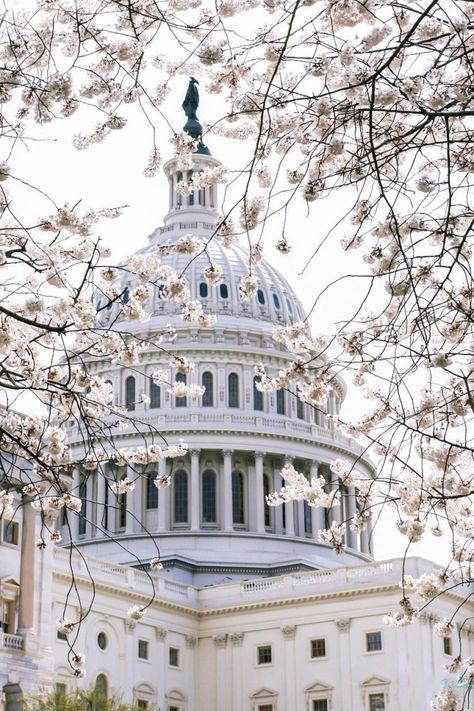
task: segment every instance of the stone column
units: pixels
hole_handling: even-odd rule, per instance
[[[274,523],[275,533],[279,535],[283,535],[283,531],[282,514],[283,514],[282,505],[274,507],[273,511],[274,517]],[[273,476],[273,490],[278,492],[281,488],[281,476],[280,469],[274,469]]]
[[[191,477],[190,498],[191,518],[190,522],[192,531],[196,531],[200,530],[200,499],[201,501],[200,490],[199,463],[200,449],[191,449]]]
[[[357,548],[357,534],[353,532],[350,528],[350,524],[351,524],[356,513],[355,487],[353,486],[348,487],[347,500],[347,510],[348,520],[346,525],[347,527],[347,534],[346,545],[351,548]]]
[[[323,507],[311,507],[312,527],[312,535],[314,540],[318,541],[318,531],[324,529],[325,529],[325,515]],[[312,459],[311,464],[311,468],[310,472],[311,478],[317,478],[319,474],[318,473],[318,462]]]
[[[197,653],[194,651],[198,643],[198,636],[193,633],[185,634],[186,648],[186,655],[184,668],[185,668],[191,692],[187,707],[191,711],[195,711],[197,704],[197,688],[196,679]]]
[[[132,522],[132,527],[134,532],[138,533],[143,530],[142,524],[144,516],[144,508],[143,492],[147,490],[143,485],[143,476],[141,471],[137,476],[137,472],[133,471],[129,471],[129,477],[135,481],[135,489],[129,494],[130,501],[129,503],[131,511],[133,515]]]
[[[222,484],[222,526],[225,531],[233,531],[233,512],[232,489],[232,460],[233,450],[224,450],[224,464]]]
[[[295,536],[294,510],[294,501],[289,501],[284,504],[285,508],[286,530],[286,536]],[[293,464],[293,457],[285,457],[285,464]]]
[[[340,685],[340,704],[337,705],[342,709],[350,709],[353,705],[351,662],[350,627],[351,622],[350,618],[339,618],[335,620],[338,631],[338,652],[337,656],[339,663],[339,678],[344,679],[345,683]]]
[[[134,532],[135,524],[134,515],[136,515],[134,509],[134,500],[136,489],[132,491],[126,493],[126,525],[125,532],[128,534]],[[130,478],[130,479],[134,479],[135,473],[127,466],[126,476]]]
[[[67,512],[68,529],[69,527],[68,533],[72,540],[77,540],[78,536],[79,528],[79,514],[73,512],[69,510]],[[74,467],[72,480],[71,493],[74,497],[79,497],[80,487],[80,475],[78,467]]]
[[[18,633],[23,634],[34,631],[34,603],[35,581],[35,555],[36,549],[35,545],[36,527],[36,513],[31,505],[31,499],[23,496],[22,518],[21,555],[20,578],[19,604],[18,619]],[[73,519],[77,519],[76,515]]]
[[[161,532],[168,531],[170,528],[171,517],[170,504],[170,486],[159,489],[158,506],[158,531]],[[167,472],[167,464],[166,459],[160,460],[158,465],[159,471],[159,476],[165,476]]]
[[[106,516],[105,509],[106,493],[107,481],[105,468],[99,465],[97,472],[98,481],[97,484],[97,517],[96,522],[98,529],[97,534],[100,535],[103,531],[105,527],[105,520]]]
[[[215,669],[216,689],[216,709],[224,709],[228,707],[228,686],[226,683],[226,651],[228,635],[226,634],[219,634],[212,637],[216,648],[214,671]]]
[[[369,553],[369,542],[368,523],[362,532],[361,531],[360,538],[360,546],[361,552],[368,555]]]
[[[331,521],[335,521],[339,524],[343,523],[342,522],[342,518],[343,514],[342,509],[343,508],[342,501],[342,496],[341,496],[339,505],[332,508],[331,511]],[[331,491],[338,490],[339,488],[339,480],[337,476],[331,472]]]
[[[373,547],[373,525],[372,521],[369,521],[367,525],[367,552],[370,556],[374,554]]]
[[[295,529],[298,535],[304,538],[306,534],[305,529],[304,503],[305,501],[297,501],[296,504],[296,516]]]
[[[298,701],[296,687],[297,667],[297,659],[295,651],[295,643],[296,625],[287,625],[281,628],[284,639],[284,661],[285,689],[285,709],[298,709]]]
[[[265,533],[264,514],[264,498],[263,475],[263,462],[264,452],[255,452],[255,492],[256,514],[256,531],[259,533]]]
[[[231,709],[237,711],[245,708],[244,695],[244,687],[242,675],[242,649],[244,636],[244,632],[240,631],[229,634],[232,647],[232,658],[231,662],[232,680],[232,704]]]
[[[158,709],[166,709],[166,701],[165,697],[167,686],[166,679],[168,666],[167,649],[165,643],[167,633],[167,629],[162,627],[155,627],[155,634],[157,642],[157,661],[155,669],[156,669],[156,685],[158,689],[158,694],[157,703]]]

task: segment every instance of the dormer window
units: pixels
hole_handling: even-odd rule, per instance
[[[226,299],[227,299],[229,295],[228,288],[226,284],[222,283],[220,286],[220,294],[221,298]]]

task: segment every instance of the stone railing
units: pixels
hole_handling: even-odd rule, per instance
[[[0,649],[17,652],[24,652],[24,638],[19,635],[11,634],[0,632]]]
[[[188,606],[198,610],[204,610],[281,598],[290,598],[332,592],[354,590],[377,586],[396,585],[400,582],[403,568],[403,559],[395,559],[345,567],[321,569],[316,571],[243,581],[199,589],[152,573],[148,574],[139,570],[109,562],[93,557],[88,557],[84,560],[75,553],[71,556],[72,572],[70,562],[70,553],[67,549],[55,548],[55,572],[75,576],[77,581],[93,578],[94,582],[129,591],[131,600],[134,595],[152,596],[153,591],[158,599]],[[435,566],[423,558],[410,558],[405,561],[404,574],[418,577],[426,573],[436,572]]]

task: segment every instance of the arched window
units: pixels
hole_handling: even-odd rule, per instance
[[[231,408],[239,408],[239,379],[237,373],[231,373],[228,377],[228,406]]]
[[[125,403],[127,410],[131,411],[135,411],[136,392],[135,383],[135,378],[132,376],[127,376],[125,383]]]
[[[217,506],[216,483],[216,474],[213,470],[207,469],[202,474],[202,520],[203,524],[215,524],[217,521]]]
[[[258,301],[261,305],[265,305],[265,297],[264,293],[262,289],[258,289],[257,292],[257,299]]]
[[[173,508],[174,512],[174,522],[178,524],[187,523],[188,521],[188,473],[184,470],[178,470],[173,474],[174,506]]]
[[[270,507],[267,502],[266,498],[271,492],[271,486],[270,477],[268,474],[264,474],[263,480],[264,508],[264,524],[266,528],[271,528],[271,512]]]
[[[79,486],[79,498],[81,499],[82,505],[81,510],[79,514],[78,531],[79,535],[83,535],[86,533],[87,511],[87,485],[86,481],[82,481]]]
[[[232,473],[232,500],[233,520],[233,524],[240,525],[244,525],[245,523],[244,489],[244,475],[239,471],[235,469]]]
[[[199,286],[199,294],[201,298],[207,298],[208,296],[208,287],[207,283],[203,282],[201,282]]]
[[[156,476],[156,472],[151,471],[146,474],[146,507],[148,510],[153,509],[157,509],[158,505],[158,490],[154,483]]]
[[[127,496],[126,492],[121,494],[117,494],[118,521],[118,528],[126,528],[127,506]],[[125,479],[125,475],[120,478]]]
[[[212,407],[214,398],[213,397],[213,376],[211,372],[204,372],[202,376],[202,385],[206,388],[202,398],[202,405],[205,407]]]
[[[228,288],[226,284],[222,283],[219,288],[220,290],[220,294],[221,298],[226,299],[228,298]]]
[[[152,379],[150,382],[149,398],[150,396],[150,408],[161,408],[161,389]]]
[[[285,414],[285,391],[282,389],[278,389],[276,395],[277,413],[283,415]]]
[[[178,407],[186,407],[187,405],[187,398],[185,397],[176,397],[175,400],[175,406]],[[176,376],[176,381],[179,382],[186,384],[187,380],[185,374],[179,373]]]
[[[253,396],[254,410],[259,411],[263,411],[264,407],[263,406],[263,393],[258,389],[256,385],[262,381],[258,376],[254,376],[253,381]]]
[[[311,508],[306,500],[304,502],[304,528],[305,534],[312,535],[312,523]]]
[[[299,397],[297,397],[297,415],[298,419],[304,419],[304,407],[303,403]]]
[[[273,296],[273,300],[275,307],[275,308],[279,310],[281,308],[280,301],[278,295],[274,293]]]
[[[108,684],[107,679],[104,674],[99,674],[96,679],[94,691],[93,711],[105,711],[107,706],[108,688]]]

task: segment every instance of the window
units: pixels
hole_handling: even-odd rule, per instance
[[[281,307],[279,297],[276,295],[278,294],[273,294],[273,300],[275,307],[275,308],[279,310]]]
[[[312,510],[307,501],[305,499],[304,504],[304,530],[305,534],[312,535]]]
[[[55,692],[57,697],[63,697],[66,695],[67,691],[67,685],[64,683],[59,682],[55,684]]]
[[[207,283],[203,282],[201,282],[199,286],[199,296],[202,298],[207,298],[208,296],[208,287]]]
[[[310,655],[312,659],[326,657],[326,642],[325,638],[318,638],[310,640]]]
[[[137,707],[140,711],[140,709],[146,710],[150,708],[149,706],[149,702],[147,700],[139,699],[138,699],[137,703]]]
[[[443,648],[444,654],[448,655],[452,655],[452,650],[451,637],[444,637],[443,640]]]
[[[253,381],[253,396],[254,410],[259,411],[263,411],[263,393],[257,387],[257,383],[261,383],[261,379],[257,376],[254,376]]]
[[[67,635],[64,633],[58,630],[57,633],[57,639],[63,641],[67,641]]]
[[[185,397],[176,397],[175,399],[175,403],[176,407],[186,407],[187,405],[187,398]],[[185,374],[179,373],[176,376],[176,382],[178,382],[186,384],[187,380]]]
[[[264,524],[266,528],[271,528],[271,510],[269,505],[267,502],[267,496],[269,496],[271,492],[271,483],[269,474],[264,474],[263,479],[263,485],[264,507]]]
[[[228,404],[229,408],[239,408],[239,379],[237,373],[231,373],[228,377]]]
[[[4,600],[0,600],[0,630],[6,633],[13,633],[14,621],[14,601]]]
[[[202,475],[202,519],[203,523],[217,523],[216,502],[216,473],[212,470],[206,469]]]
[[[385,711],[385,698],[383,693],[378,693],[374,694],[369,694],[369,711]]]
[[[285,391],[281,389],[279,389],[276,394],[277,414],[285,415]]]
[[[82,503],[81,510],[79,513],[78,530],[79,535],[84,535],[86,532],[87,510],[87,485],[86,481],[81,481],[79,488],[79,497]]]
[[[228,292],[228,288],[226,284],[222,283],[221,285],[220,283],[220,294],[221,298],[226,299],[227,299],[229,294]]]
[[[326,699],[316,699],[318,700],[313,700],[313,704],[312,711],[328,711],[328,700]]]
[[[265,305],[265,297],[264,293],[262,289],[258,289],[257,292],[257,299],[258,301],[261,305]]]
[[[188,519],[188,476],[186,470],[177,470],[173,476],[174,490],[174,523],[187,523]]]
[[[118,528],[126,528],[127,512],[127,496],[126,492],[121,494],[117,494],[117,502],[118,524]],[[122,478],[123,479],[125,478],[125,474]]]
[[[233,524],[242,525],[245,523],[244,494],[244,479],[243,475],[240,471],[234,470],[232,473],[232,498],[233,520]]]
[[[97,637],[97,642],[98,646],[101,650],[105,650],[107,648],[108,642],[106,634],[104,632],[100,632]]]
[[[178,648],[170,647],[169,650],[169,665],[173,667],[179,667],[179,650]]]
[[[273,704],[262,704],[264,705],[259,704],[258,707],[258,711],[273,711]]]
[[[13,545],[18,545],[19,537],[19,527],[18,523],[8,520],[3,521],[3,542]]]
[[[304,406],[302,401],[298,398],[297,399],[297,415],[298,419],[304,419]]]
[[[206,388],[202,398],[202,405],[205,407],[213,407],[213,376],[211,372],[204,372],[202,376],[202,385]]]
[[[128,411],[135,411],[135,402],[136,398],[135,387],[135,378],[132,376],[127,376],[125,383],[125,404]]]
[[[366,652],[382,651],[382,640],[381,631],[373,632],[366,633]]]
[[[138,639],[138,658],[141,659],[148,660],[149,656],[149,644],[147,640]]]
[[[257,647],[257,662],[259,665],[272,664],[272,649],[271,645],[263,645]]]
[[[168,709],[168,711],[180,711],[180,709],[178,707],[174,706],[169,706]]]
[[[150,401],[150,408],[161,408],[161,388],[152,381],[150,383],[150,389],[149,393]]]
[[[155,484],[156,472],[151,471],[146,474],[146,507],[148,510],[153,509],[157,509],[158,505],[158,490]]]
[[[124,290],[122,296],[122,302],[123,304],[127,304],[129,302],[130,296],[129,288],[127,285]]]

